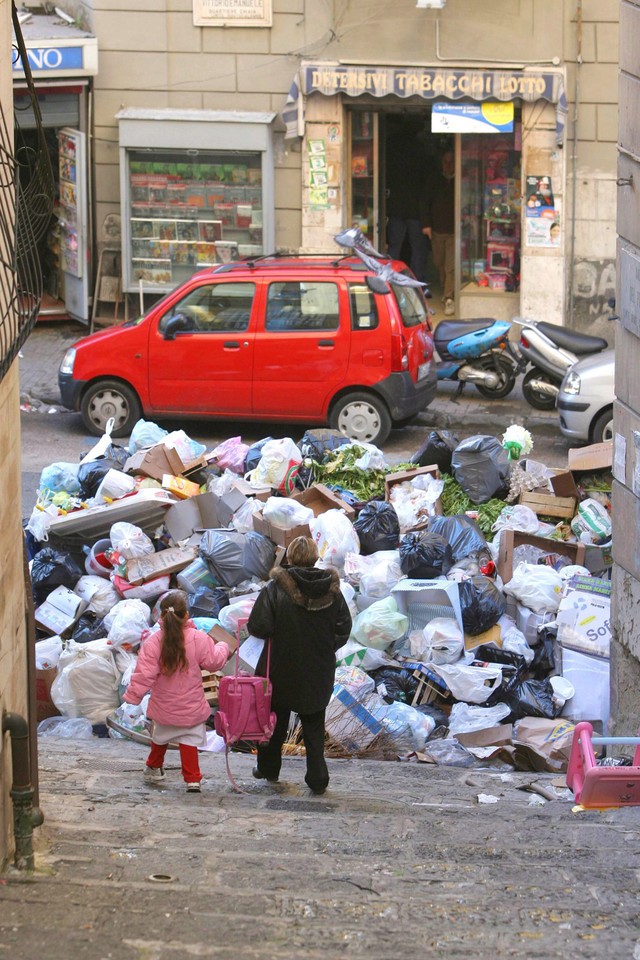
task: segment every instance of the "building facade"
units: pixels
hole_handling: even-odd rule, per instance
[[[86,27],[98,40],[100,64],[93,86],[94,196],[96,230],[113,214],[121,216],[124,284],[128,291],[164,292],[198,266],[232,257],[284,250],[336,251],[333,237],[340,227],[357,223],[380,249],[386,250],[397,153],[414,152],[420,172],[415,181],[415,210],[444,149],[452,149],[455,158],[456,316],[534,316],[611,338],[607,301],[615,292],[615,237],[618,21],[618,0],[485,0],[447,0],[439,10],[408,0],[390,6],[358,0],[319,4],[304,0],[255,0],[251,3],[172,0],[161,10],[143,0],[125,4],[104,0],[85,3]]]

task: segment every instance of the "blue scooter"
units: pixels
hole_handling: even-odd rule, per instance
[[[512,391],[521,368],[517,350],[510,342],[508,337],[511,326],[509,322],[488,318],[468,321],[441,321],[434,330],[434,342],[438,357],[437,372],[438,380],[459,381],[458,397],[467,381],[473,383],[481,395],[489,399],[501,399]]]

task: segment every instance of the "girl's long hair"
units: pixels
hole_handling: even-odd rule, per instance
[[[173,675],[176,671],[186,669],[187,663],[184,641],[184,628],[188,614],[185,595],[180,591],[172,591],[164,595],[160,603],[162,630],[162,647],[160,657],[160,664],[163,675]]]

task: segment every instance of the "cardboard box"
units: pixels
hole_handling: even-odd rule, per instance
[[[336,684],[325,714],[325,729],[331,739],[342,745],[351,753],[357,753],[367,748],[383,730],[383,726],[373,712],[385,709],[384,701],[374,691],[356,699],[343,685]]]
[[[442,579],[426,580],[403,579],[392,588],[391,595],[397,603],[399,612],[408,617],[409,621],[408,631],[421,630],[433,617],[449,617],[456,620],[463,631],[461,608],[459,596],[459,586],[457,582]]]
[[[135,475],[139,475],[152,478],[162,483],[163,474],[181,475],[184,471],[184,465],[177,451],[162,444],[158,444],[150,448],[139,450],[127,459],[124,465],[124,472]]]
[[[556,772],[566,771],[570,755],[574,729],[574,725],[566,720],[526,717],[517,722],[514,732],[515,760],[517,769]]]
[[[36,702],[36,717],[38,723],[47,718],[59,715],[59,712],[53,703],[50,692],[52,684],[57,675],[57,668],[53,667],[48,669],[42,670],[36,669],[35,678]]]
[[[46,600],[35,611],[35,621],[38,626],[54,635],[62,635],[74,625],[88,605],[85,600],[66,587],[59,586],[47,596]]]
[[[520,545],[532,545],[550,554],[555,553],[568,558],[572,564],[584,565],[585,553],[585,544],[567,543],[513,530],[502,530],[500,540],[497,568],[500,576],[505,584],[512,580],[514,564],[514,550]]]
[[[229,647],[231,654],[235,653],[237,646],[237,638],[218,624],[214,624],[212,628],[207,632],[215,642],[225,642]]]
[[[568,582],[565,588],[556,617],[558,628],[557,638],[563,648],[569,648],[600,657],[609,658],[611,638],[611,581],[593,577],[579,576]]]
[[[254,498],[265,502],[272,494],[272,490],[270,486],[254,487],[242,477],[239,477],[233,481],[233,487],[248,498]]]
[[[254,530],[271,539],[274,544],[286,548],[296,537],[303,536],[310,536],[310,528],[308,524],[303,524],[287,529],[265,520],[261,514],[254,514],[253,519]]]
[[[549,479],[550,484],[555,495],[561,497],[571,497],[577,500],[579,497],[579,492],[577,488],[573,474],[570,470],[557,470]]]
[[[126,579],[133,585],[139,585],[160,576],[170,574],[182,570],[196,558],[198,554],[196,547],[174,547],[145,556],[127,561],[126,570]]]
[[[414,469],[387,474],[385,477],[385,501],[389,502],[391,488],[395,485],[404,482],[411,481],[414,477],[427,474],[439,479],[440,475],[439,469],[437,465],[428,465],[423,467],[419,467]]]
[[[234,513],[246,502],[246,497],[237,490],[232,490],[220,497],[211,492],[191,497],[173,505],[167,512],[165,518],[165,523],[172,538],[176,542],[184,540],[207,529],[220,529],[228,526]]]
[[[330,509],[338,509],[343,510],[347,517],[352,521],[355,516],[355,510],[345,501],[332,491],[326,485],[319,483],[315,483],[310,487],[299,493],[294,494],[291,498],[301,503],[312,510],[315,518]]]

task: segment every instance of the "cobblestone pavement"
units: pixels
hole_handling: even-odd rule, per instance
[[[124,740],[40,740],[41,798],[46,824],[37,831],[37,872],[31,880],[9,873],[0,879],[0,955],[17,960],[108,960],[182,960],[186,958],[366,958],[376,960],[404,957],[541,960],[640,957],[639,885],[640,809],[572,812],[573,802],[551,774],[516,773],[508,769],[467,769],[412,763],[330,760],[331,785],[323,797],[313,797],[303,784],[303,760],[285,759],[281,784],[258,783],[251,778],[252,757],[233,753],[229,763],[245,794],[234,794],[225,776],[223,755],[201,755],[206,781],[202,795],[185,794],[176,753],[168,754],[166,786],[146,786],[141,778],[146,748]],[[562,795],[548,803],[526,788],[534,782]],[[478,802],[481,794],[496,798],[494,803]]]

